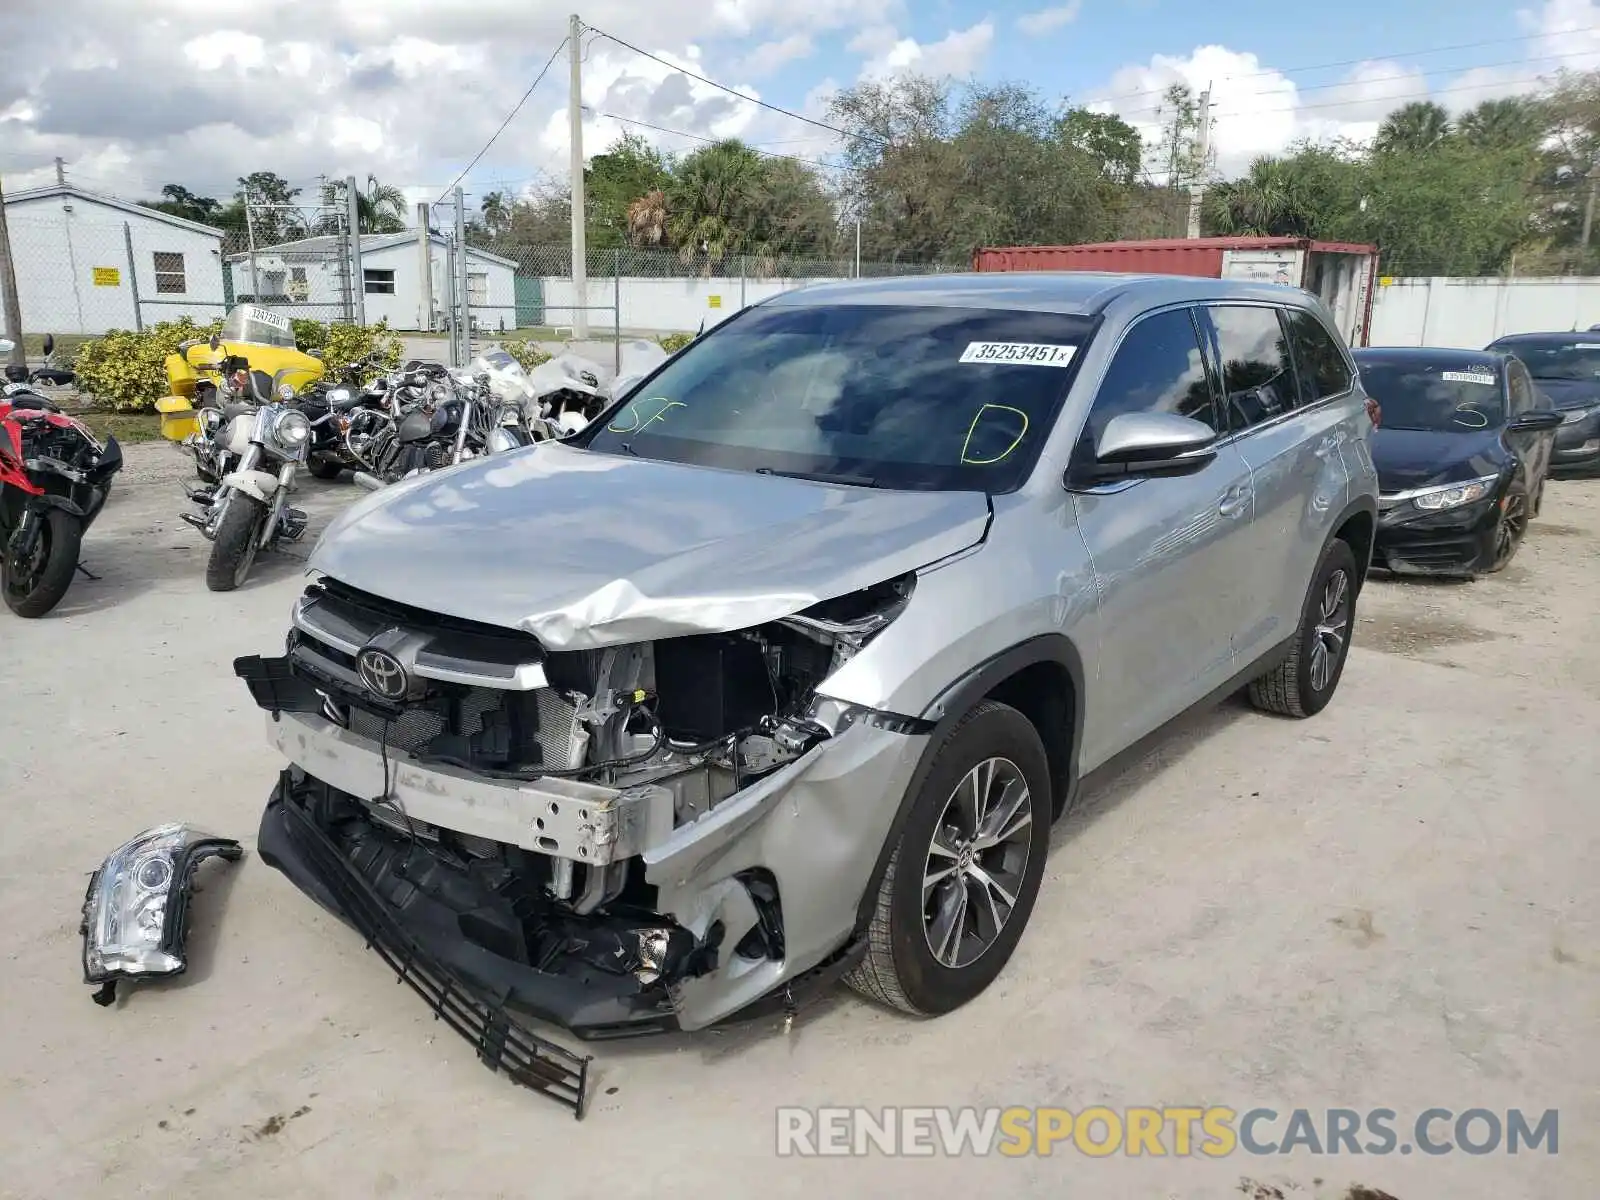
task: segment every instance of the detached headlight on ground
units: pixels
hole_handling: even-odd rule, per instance
[[[272,435],[282,448],[291,454],[297,454],[305,444],[310,434],[310,423],[304,414],[294,410],[287,410],[279,416],[273,426]]]
[[[239,842],[214,836],[182,824],[170,824],[148,829],[110,854],[91,877],[84,901],[82,925],[84,982],[101,987],[93,999],[104,1006],[114,1001],[116,980],[172,976],[186,970],[187,907],[196,868],[205,859],[216,855],[233,862],[243,855]]]
[[[1467,482],[1430,489],[1414,494],[1410,499],[1417,508],[1427,511],[1436,511],[1458,507],[1484,498],[1489,495],[1498,480],[1498,476],[1489,476]]]

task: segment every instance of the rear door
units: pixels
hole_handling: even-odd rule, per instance
[[[1245,538],[1251,510],[1250,473],[1236,447],[1224,446],[1212,463],[1190,477],[1141,479],[1094,486],[1073,493],[1076,518],[1091,559],[1097,586],[1100,634],[1093,682],[1094,702],[1086,706],[1082,750],[1083,768],[1091,769],[1204,697],[1232,675],[1232,633],[1241,592],[1249,588],[1250,563]],[[1212,385],[1203,354],[1192,308],[1179,307],[1146,315],[1126,331],[1099,385],[1076,454],[1088,455],[1111,417],[1127,412],[1175,412],[1221,428]]]
[[[1242,591],[1235,643],[1240,669],[1275,648],[1294,633],[1321,548],[1347,498],[1350,472],[1346,457],[1360,433],[1356,415],[1365,420],[1364,408],[1354,390],[1354,375],[1335,336],[1308,310],[1264,304],[1229,303],[1207,306],[1204,311],[1211,350],[1219,372],[1227,435],[1250,469],[1255,497],[1247,558],[1250,586]]]

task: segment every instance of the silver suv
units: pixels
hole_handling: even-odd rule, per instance
[[[368,937],[482,1001],[541,1016],[587,1038],[710,1024],[736,1013],[789,1005],[835,979],[912,1014],[947,1013],[995,979],[1022,936],[1044,872],[1050,824],[1070,806],[1084,774],[1194,705],[1245,687],[1259,709],[1304,718],[1330,702],[1345,661],[1378,511],[1371,408],[1326,312],[1310,294],[1282,287],[1186,278],[1036,273],[864,281],[799,289],[743,311],[679,352],[576,436],[411,480],[361,500],[328,528],[310,562],[318,577],[296,604],[285,656],[238,660],[289,768],[269,801],[258,839],[261,856]]]

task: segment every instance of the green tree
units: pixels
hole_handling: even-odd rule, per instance
[[[490,234],[497,236],[507,231],[511,222],[511,204],[504,192],[496,190],[485,194],[482,199],[480,209],[483,224]]]
[[[290,186],[287,180],[270,171],[257,171],[238,179],[238,190],[235,195],[237,228],[243,228],[246,199],[249,203],[249,217],[257,246],[265,246],[306,236],[309,231],[303,214],[298,210],[297,201],[302,189]]]
[[[1543,97],[1524,97],[1518,96],[1486,100],[1464,114],[1456,124],[1456,132],[1469,143],[1481,149],[1529,149],[1538,147],[1550,130],[1551,116],[1548,103]]]
[[[585,172],[585,197],[587,210],[586,239],[590,248],[603,249],[625,245],[628,240],[628,210],[632,203],[651,192],[665,190],[672,176],[672,162],[640,135],[627,132],[605,151],[592,157]]]
[[[141,206],[200,223],[216,226],[223,209],[222,204],[214,198],[197,195],[182,185],[169,183],[163,186],[160,200],[141,202]]]
[[[1410,155],[1424,153],[1437,147],[1454,131],[1447,110],[1437,103],[1430,101],[1417,101],[1404,105],[1387,116],[1380,124],[1374,143],[1374,149],[1379,153]]]

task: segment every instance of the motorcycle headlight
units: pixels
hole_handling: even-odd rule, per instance
[[[1486,477],[1459,484],[1432,489],[1412,497],[1412,502],[1417,508],[1427,511],[1437,511],[1458,507],[1481,499],[1490,494],[1499,477]]]
[[[288,384],[282,384],[278,389],[278,398],[285,402],[292,401],[295,397],[295,392],[293,387]]]
[[[82,924],[84,982],[102,987],[94,999],[103,1005],[113,1002],[116,980],[172,976],[186,969],[187,910],[197,866],[208,857],[219,856],[228,861],[236,861],[244,854],[240,843],[175,823],[148,829],[112,852],[92,875],[84,898]]]
[[[298,454],[305,445],[310,435],[310,421],[304,414],[296,410],[286,410],[278,416],[272,428],[272,438],[290,455]]]
[[[343,403],[348,402],[351,396],[351,391],[347,388],[337,388],[330,390],[327,394],[327,400],[330,406],[336,406]]]

